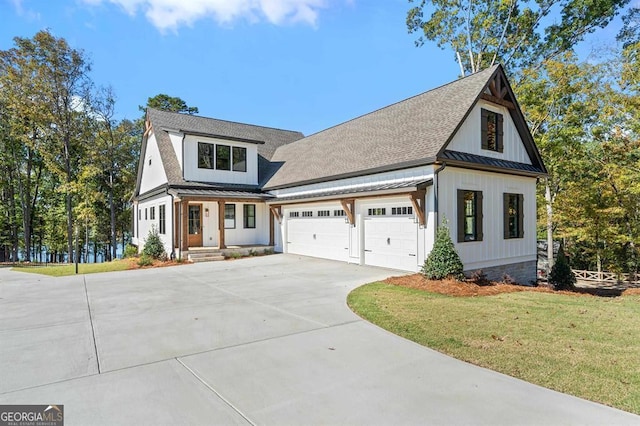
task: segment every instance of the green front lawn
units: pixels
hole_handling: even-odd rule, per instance
[[[459,359],[546,387],[635,413],[640,415],[640,296],[626,296],[615,298],[605,298],[533,292],[506,293],[493,296],[475,297],[452,297],[384,283],[372,283],[354,290],[348,297],[348,304],[360,316],[394,333]]]
[[[78,264],[78,274],[87,274],[118,271],[127,270],[132,268],[134,264],[128,259],[118,260],[110,262],[98,263]],[[61,265],[25,267],[15,267],[11,269],[16,271],[40,274],[56,277],[74,275],[75,273],[75,264],[59,264]]]

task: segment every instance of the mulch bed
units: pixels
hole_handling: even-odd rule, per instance
[[[573,291],[556,291],[549,287],[545,286],[532,287],[493,282],[488,285],[481,286],[469,281],[461,282],[454,280],[429,280],[420,274],[391,277],[383,282],[393,285],[417,289],[435,293],[459,297],[486,296],[524,291],[549,293],[570,295],[577,296],[589,296],[612,297],[623,295],[640,295],[640,289],[634,288],[625,290],[599,289],[593,289],[577,288]]]

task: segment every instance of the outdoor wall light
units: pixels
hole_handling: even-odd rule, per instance
[[[207,208],[205,208],[205,217],[209,217],[209,209]]]

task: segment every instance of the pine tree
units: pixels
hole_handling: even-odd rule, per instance
[[[450,277],[460,281],[465,279],[463,271],[463,265],[452,241],[445,220],[442,225],[438,227],[436,238],[434,245],[423,266],[422,273],[427,279],[434,279],[438,280]]]
[[[559,290],[571,290],[575,287],[576,279],[575,275],[571,270],[570,266],[564,252],[562,244],[559,249],[556,261],[551,270],[549,278],[549,282],[554,285],[554,289]]]

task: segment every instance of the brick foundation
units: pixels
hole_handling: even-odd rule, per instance
[[[530,260],[532,261],[521,262],[496,266],[483,268],[479,268],[486,274],[488,279],[495,281],[503,281],[503,276],[507,274],[517,283],[523,285],[534,285],[537,277],[537,265],[535,260]],[[469,277],[473,273],[478,270],[473,270],[465,271],[465,275]]]

